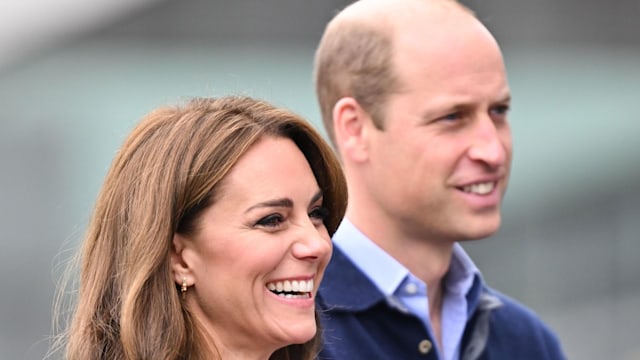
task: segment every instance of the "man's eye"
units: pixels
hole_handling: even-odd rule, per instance
[[[442,120],[449,121],[454,121],[460,119],[461,115],[461,113],[457,112],[455,113],[448,114],[441,118]]]
[[[283,217],[279,214],[271,214],[269,215],[264,217],[257,221],[256,224],[258,226],[271,227],[275,227],[279,225],[283,222]]]
[[[501,106],[496,106],[490,110],[495,114],[500,115],[505,115],[509,110],[510,109],[508,105],[499,105]]]

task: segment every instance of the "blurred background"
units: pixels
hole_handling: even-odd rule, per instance
[[[106,170],[123,139],[140,118],[158,105],[180,102],[192,96],[218,96],[231,93],[256,96],[293,110],[321,127],[311,76],[314,49],[326,22],[349,1],[331,0],[179,0],[4,0],[0,6],[0,226],[4,243],[0,256],[0,359],[42,359],[50,343],[52,298],[63,267],[80,241]],[[463,0],[493,32],[503,47],[514,99],[511,118],[515,147],[512,180],[505,203],[503,229],[493,237],[465,245],[491,285],[532,307],[558,334],[570,359],[640,359],[640,157],[638,152],[640,84],[640,0],[537,0]]]

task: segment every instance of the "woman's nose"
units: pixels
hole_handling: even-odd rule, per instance
[[[331,253],[332,246],[330,237],[324,225],[317,226],[313,224],[307,224],[302,231],[299,232],[298,237],[292,247],[292,252],[295,257],[299,259],[312,260],[322,259]]]

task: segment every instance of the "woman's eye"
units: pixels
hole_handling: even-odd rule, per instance
[[[256,224],[257,226],[270,227],[275,227],[279,225],[283,222],[283,217],[279,214],[271,214],[269,215],[264,217],[257,221]]]
[[[322,223],[326,219],[329,214],[329,210],[324,207],[320,206],[312,209],[310,213],[309,212],[309,217],[313,220],[318,220],[313,222],[319,224]]]

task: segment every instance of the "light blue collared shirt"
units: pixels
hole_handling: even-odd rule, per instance
[[[386,295],[390,303],[401,311],[410,313],[420,318],[428,331],[433,334],[430,322],[426,284],[408,271],[408,269],[388,254],[368,238],[347,219],[345,218],[334,235],[333,241],[353,262],[362,272],[368,276],[381,292]],[[444,289],[441,322],[442,350],[434,344],[441,358],[447,360],[460,359],[460,345],[466,324],[469,319],[470,310],[466,295],[470,290],[476,277],[481,281],[481,275],[478,269],[460,245],[456,243],[453,248],[452,257],[450,267],[444,280]]]

